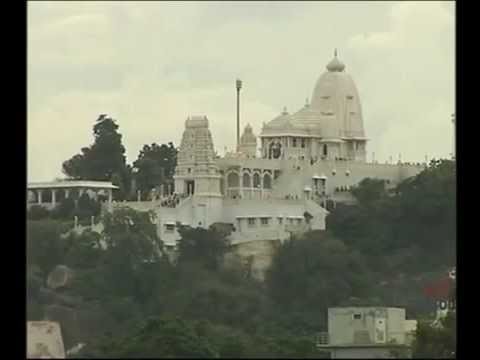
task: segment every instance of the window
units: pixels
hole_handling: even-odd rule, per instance
[[[280,217],[278,218],[280,226],[282,223],[283,225],[283,218]]]
[[[264,225],[268,225],[269,221],[269,218],[261,218],[261,224]]]
[[[271,179],[270,175],[269,174],[265,174],[264,176],[264,180],[263,185],[264,189],[270,189],[272,188]]]
[[[303,137],[301,140],[301,147],[304,148],[305,148],[305,140]]]
[[[302,219],[297,219],[297,225],[301,225],[302,221]]]
[[[251,227],[255,226],[255,218],[248,218],[248,225]]]
[[[356,320],[360,320],[362,318],[362,314],[360,313],[354,313],[353,315],[353,319]]]
[[[328,148],[326,144],[324,144],[323,147],[323,156],[327,156],[328,154]]]
[[[293,138],[292,141],[292,146],[295,147],[296,147],[296,138]]]
[[[173,233],[175,228],[175,225],[171,224],[166,224],[165,227],[165,232],[168,233]]]

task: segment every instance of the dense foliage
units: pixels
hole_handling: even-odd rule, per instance
[[[144,200],[150,190],[162,184],[165,184],[172,181],[176,164],[177,150],[171,142],[160,145],[154,143],[150,145],[145,145],[140,152],[136,161],[134,161],[133,165],[136,170],[135,178],[137,189],[141,191]]]
[[[441,266],[447,267],[455,265],[456,251],[456,176],[455,162],[448,160],[433,160],[428,168],[416,176],[405,180],[396,188],[394,193],[387,195],[381,181],[365,179],[353,193],[360,200],[357,205],[339,205],[327,219],[327,229],[347,244],[368,255],[370,264],[378,269],[392,273],[400,271],[411,272],[425,271]],[[402,259],[388,259],[398,254]]]
[[[41,205],[32,205],[27,212],[27,220],[34,220],[51,219],[61,221],[72,221],[76,215],[81,224],[90,224],[92,216],[98,219],[101,212],[101,201],[92,198],[87,194],[85,193],[76,200],[71,197],[62,199],[53,209],[49,210]]]
[[[457,331],[456,326],[456,317],[454,313],[449,313],[448,316],[440,320],[439,326],[432,326],[431,321],[419,321],[416,337],[413,348],[413,358],[455,358],[456,352],[456,335]]]
[[[70,179],[83,180],[112,181],[116,185],[120,187],[120,191],[116,192],[116,196],[122,199],[126,196],[130,187],[131,169],[126,163],[125,148],[122,143],[122,136],[118,131],[119,127],[113,119],[101,114],[93,127],[94,143],[88,147],[83,147],[80,154],[76,154],[70,159],[64,162],[62,166],[63,171]]]
[[[286,242],[278,248],[264,283],[251,279],[239,265],[226,267],[223,258],[229,247],[228,232],[214,226],[208,229],[181,227],[178,257],[167,256],[156,231],[155,219],[152,213],[141,213],[125,208],[104,216],[104,234],[85,232],[80,235],[65,235],[65,224],[50,219],[28,220],[27,258],[28,318],[41,319],[43,302],[39,295],[47,274],[56,264],[64,264],[76,270],[75,281],[63,294],[82,298],[85,304],[96,303],[106,318],[85,341],[87,346],[80,355],[86,357],[174,357],[197,358],[220,357],[309,358],[321,357],[314,344],[315,333],[327,330],[326,315],[329,306],[368,305],[397,305],[391,298],[392,292],[401,299],[409,295],[423,299],[421,291],[396,275],[407,274],[414,276],[441,271],[454,264],[455,231],[455,169],[451,161],[434,162],[421,174],[404,182],[392,193],[386,192],[383,181],[365,180],[353,191],[359,201],[357,205],[345,206],[338,205],[328,218],[328,232],[314,231]],[[414,353],[416,357],[447,356],[455,349],[454,320],[448,319],[442,331],[420,323]],[[434,224],[429,219],[435,216],[442,221]],[[381,284],[387,282],[390,287],[384,291]]]

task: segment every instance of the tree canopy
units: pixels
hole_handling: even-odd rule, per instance
[[[129,189],[130,183],[131,169],[126,163],[125,148],[122,143],[122,136],[118,131],[119,127],[113,119],[103,114],[99,116],[93,128],[94,143],[88,147],[83,147],[80,154],[76,154],[70,159],[65,161],[62,166],[62,170],[69,178],[77,180],[86,180],[111,181],[120,187],[120,194],[124,196]]]
[[[64,264],[74,269],[76,274],[70,288],[63,290],[64,295],[80,297],[89,304],[95,303],[108,320],[98,326],[105,336],[85,336],[87,344],[83,356],[104,357],[214,357],[317,358],[322,356],[315,347],[315,332],[327,330],[327,308],[333,306],[395,305],[408,302],[407,312],[418,311],[419,317],[428,315],[429,308],[415,305],[424,297],[416,278],[425,278],[454,264],[456,216],[455,211],[455,164],[449,161],[433,161],[428,168],[416,177],[406,180],[391,193],[386,193],[380,181],[363,181],[356,190],[358,203],[354,205],[337,205],[327,219],[327,231],[312,231],[278,246],[264,284],[246,276],[242,264],[224,266],[224,256],[230,249],[228,238],[229,227],[219,223],[207,229],[179,226],[178,259],[170,259],[158,237],[154,214],[135,211],[129,208],[117,209],[103,217],[104,232],[100,234],[86,231],[81,234],[65,236],[64,224],[40,217],[28,220],[27,256],[28,318],[42,319],[45,296],[41,296],[45,277],[55,265]],[[448,319],[440,330],[429,327],[427,322],[420,321],[413,353],[416,357],[450,356],[456,345],[454,320]],[[442,221],[433,223],[435,216]]]
[[[134,161],[133,166],[137,171],[135,175],[137,189],[146,195],[152,188],[172,181],[176,164],[177,150],[171,141],[167,144],[159,145],[155,143],[148,145],[144,145],[143,149],[139,152],[138,158]]]
[[[439,326],[432,326],[431,321],[419,321],[416,333],[416,338],[413,345],[413,358],[456,358],[456,335],[457,331],[456,326],[456,315],[450,312],[446,317],[441,319]]]

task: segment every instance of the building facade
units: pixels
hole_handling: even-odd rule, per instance
[[[178,224],[207,228],[214,223],[230,224],[232,231],[230,238],[233,248],[248,244],[249,253],[255,253],[255,242],[265,241],[282,242],[293,235],[311,230],[324,230],[327,209],[339,202],[352,202],[351,188],[366,178],[384,179],[390,188],[423,170],[427,164],[383,164],[366,162],[367,140],[364,128],[361,102],[356,85],[336,53],[316,82],[311,99],[302,109],[290,114],[285,109],[280,115],[265,123],[257,138],[251,125],[246,126],[236,151],[220,157],[216,154],[207,116],[192,116],[187,118],[178,154],[173,184],[163,186],[151,196],[151,201],[133,201],[114,204],[110,207],[126,206],[139,210],[152,210],[156,213],[158,234],[168,249],[174,251],[180,237],[177,228]],[[52,193],[52,207],[56,202],[57,187],[76,186],[73,181],[57,184],[30,184],[31,203],[43,203],[42,192]],[[111,204],[112,184],[92,184],[77,184],[83,190],[86,186],[96,190],[107,190]],[[66,188],[61,191],[67,196],[70,190]],[[262,267],[269,265],[263,261]]]
[[[320,334],[316,346],[321,350],[330,352],[331,358],[364,358],[369,359],[380,358],[409,357],[410,349],[417,323],[416,320],[406,320],[405,309],[400,308],[380,307],[341,307],[328,309],[328,333]]]
[[[216,156],[213,138],[209,129],[209,119],[205,116],[192,116],[187,118],[178,154],[173,186],[164,187],[148,202],[129,202],[128,206],[143,210],[152,209],[157,212],[159,235],[168,246],[174,246],[179,237],[176,228],[178,223],[198,227],[206,227],[218,222],[231,224],[234,230],[231,236],[232,244],[257,240],[285,240],[293,233],[309,230],[324,230],[328,203],[354,201],[349,190],[366,177],[382,179],[392,188],[401,181],[420,172],[426,164],[389,164],[367,163],[366,158],[367,139],[365,135],[361,103],[355,83],[335,53],[333,60],[328,63],[325,71],[318,79],[313,90],[311,103],[291,115],[285,110],[277,117],[264,124],[257,139],[251,126],[246,126],[237,150],[222,157]]]

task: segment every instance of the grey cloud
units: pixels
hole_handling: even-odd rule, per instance
[[[450,151],[451,127],[447,120],[454,107],[454,5],[448,3],[344,2],[248,2],[242,3],[198,2],[41,2],[28,4],[28,79],[29,109],[28,168],[30,180],[47,180],[59,175],[61,162],[92,141],[91,128],[99,112],[106,112],[118,119],[130,160],[134,160],[143,144],[153,142],[180,141],[186,116],[203,113],[209,117],[216,147],[222,153],[225,146],[232,148],[234,141],[235,98],[234,81],[238,77],[245,81],[242,96],[242,124],[250,122],[258,134],[262,124],[277,115],[285,105],[292,112],[303,106],[336,47],[358,87],[362,101],[367,134],[371,139],[368,152],[376,152],[376,159],[404,151],[404,159],[421,160],[426,152],[447,155]],[[56,129],[54,137],[51,132],[52,124]]]

